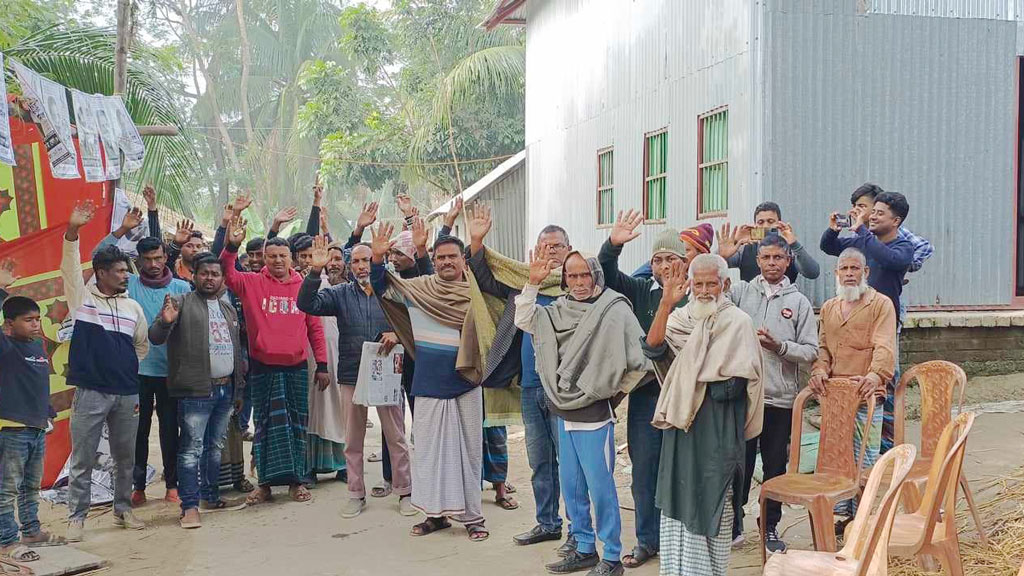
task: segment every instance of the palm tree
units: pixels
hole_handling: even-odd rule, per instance
[[[0,46],[5,54],[41,74],[63,85],[86,93],[113,94],[114,80],[116,31],[112,28],[76,27],[53,25],[28,34],[7,46]],[[200,161],[190,140],[182,135],[171,137],[145,137],[146,155],[142,169],[126,178],[126,188],[140,190],[143,183],[152,183],[161,194],[161,202],[190,216],[196,207],[193,174]],[[172,70],[158,54],[144,47],[133,48],[128,70],[128,80],[124,98],[131,117],[138,125],[173,125],[183,132],[184,124],[175,101],[167,87]]]

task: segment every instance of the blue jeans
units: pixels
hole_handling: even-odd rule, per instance
[[[638,544],[651,552],[658,552],[660,545],[660,511],[655,504],[662,440],[662,431],[651,425],[660,392],[660,388],[656,382],[652,382],[632,392],[629,396],[627,415],[627,431],[628,451],[632,465],[632,479],[631,490],[635,506],[635,530]]]
[[[596,534],[603,544],[602,558],[610,562],[619,562],[621,553],[621,521],[618,498],[613,474],[615,462],[614,423],[608,423],[594,431],[565,431],[565,422],[559,421],[559,435],[561,460],[560,475],[566,506],[573,521],[571,533],[576,539],[578,551],[584,555],[596,552],[595,532],[591,519],[591,503],[593,503],[597,526]]]
[[[233,387],[229,385],[213,385],[210,396],[203,398],[180,398],[178,408],[180,431],[178,460],[179,484],[182,511],[198,508],[200,499],[210,502],[219,501],[218,479],[222,452],[225,445],[226,434],[233,406]]]
[[[524,426],[528,461],[532,471],[531,483],[536,505],[536,521],[545,531],[552,532],[561,531],[562,520],[559,514],[559,474],[558,451],[559,447],[558,426],[558,417],[549,411],[543,386],[525,388],[521,389],[521,409]]]
[[[37,517],[38,505],[38,495],[43,473],[45,442],[45,431],[37,428],[0,428],[0,546],[8,546],[19,540],[19,528],[15,518],[15,502],[21,526],[21,533],[27,536],[36,535],[40,530],[40,524]]]

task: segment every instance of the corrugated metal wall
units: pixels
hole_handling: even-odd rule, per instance
[[[848,208],[850,191],[867,180],[906,194],[912,207],[906,226],[931,241],[937,250],[921,272],[912,274],[904,292],[911,305],[1008,305],[1013,287],[1014,160],[1016,127],[1015,66],[1017,24],[1009,21],[856,14],[851,0],[814,1],[815,10],[801,10],[808,3],[797,0],[772,0],[764,17],[765,41],[764,196],[779,202],[806,244],[821,258],[822,278],[803,289],[818,303],[833,293],[834,258],[823,256],[816,247],[830,211]],[[965,1],[928,3],[993,8],[996,2]],[[873,5],[907,6],[924,3],[874,1]]]
[[[730,212],[747,215],[757,202],[751,191],[751,3],[747,0],[635,0],[631,1],[549,0],[529,3],[527,34],[526,124],[528,191],[527,241],[545,225],[554,222],[568,228],[574,247],[596,252],[608,231],[596,227],[597,150],[614,145],[615,209],[642,208],[643,134],[668,126],[668,225],[676,228],[693,225],[696,217],[697,115],[725,104],[729,107],[730,143],[729,174]],[[648,258],[650,246],[661,226],[646,226],[642,237],[627,246],[623,267],[635,265]]]

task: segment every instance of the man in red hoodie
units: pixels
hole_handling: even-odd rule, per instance
[[[310,468],[307,456],[308,378],[306,343],[311,346],[316,363],[316,382],[324,388],[329,383],[323,327],[319,319],[301,312],[296,303],[303,278],[292,269],[291,252],[287,241],[281,238],[267,239],[264,249],[265,267],[258,273],[239,271],[235,266],[238,250],[246,235],[246,220],[236,216],[228,229],[226,249],[219,255],[225,271],[225,284],[241,300],[247,328],[254,423],[253,458],[259,480],[259,489],[249,495],[247,503],[254,506],[271,498],[271,486],[289,485],[291,499],[300,502],[310,501],[311,495],[302,484],[309,479]]]

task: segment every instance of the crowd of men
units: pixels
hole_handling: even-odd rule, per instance
[[[537,525],[512,539],[521,546],[559,540],[559,561],[545,566],[550,573],[621,574],[660,555],[660,574],[726,574],[731,546],[742,541],[743,511],[759,452],[766,480],[786,472],[792,408],[806,368],[813,392],[827,396],[829,377],[847,377],[860,383],[863,396],[880,402],[868,439],[857,435],[852,451],[866,443],[866,467],[892,444],[892,391],[898,375],[898,334],[906,308],[901,296],[907,273],[920,269],[933,248],[903,226],[910,208],[905,197],[868,183],[854,190],[847,214],[833,213],[819,243],[823,252],[837,257],[835,297],[824,304],[818,320],[796,277],[818,278],[820,269],[774,202],[756,207],[753,224],[662,229],[654,240],[648,263],[631,275],[619,269],[622,248],[639,236],[643,217],[635,211],[621,213],[596,257],[574,248],[565,229],[553,223],[542,229],[526,263],[509,259],[484,245],[493,224],[489,207],[466,210],[469,247],[450,233],[463,209],[458,199],[434,240],[407,196],[398,196],[402,222],[377,224],[377,204],[365,205],[346,243],[332,238],[320,209],[322,190],[317,185],[307,229],[286,239],[276,234],[297,212],[289,208],[276,215],[267,238],[246,239],[245,196],[227,206],[211,245],[185,220],[168,243],[161,238],[154,191],[147,189],[149,236],[137,242],[134,258],[117,247],[118,240],[145,223],[138,208],[92,251],[92,282],[84,280],[78,232],[96,212],[88,202],[75,207],[65,233],[61,273],[73,323],[67,381],[77,389],[72,407],[68,526],[64,538],[42,531],[36,515],[45,430],[52,415],[38,304],[5,291],[17,279],[12,261],[0,264],[5,333],[0,344],[0,553],[19,562],[39,559],[32,547],[83,541],[96,453],[105,426],[113,462],[113,523],[132,530],[146,527],[132,509],[145,503],[149,436],[154,409],[158,417],[166,500],[181,502],[181,528],[200,528],[203,514],[270,502],[278,485],[296,502],[308,502],[319,475],[332,474],[349,488],[341,515],[352,522],[367,506],[364,466],[367,407],[353,401],[365,344],[374,342],[381,356],[402,345],[402,383],[414,424],[407,436],[404,405],[376,407],[384,439],[384,481],[370,490],[371,497],[398,496],[397,511],[404,516],[425,515],[410,531],[417,538],[462,523],[471,542],[487,540],[481,488],[489,481],[503,510],[518,508],[507,480],[506,423],[523,422]],[[627,431],[635,515],[635,545],[623,555],[620,508],[614,477],[616,408],[628,396]],[[777,530],[782,505],[771,501],[761,524],[771,554],[787,549]],[[245,478],[243,440],[249,440],[256,487]],[[854,512],[852,501],[837,509],[838,531]],[[244,501],[220,495],[226,485],[248,494]],[[740,282],[730,280],[728,268],[739,268]]]

